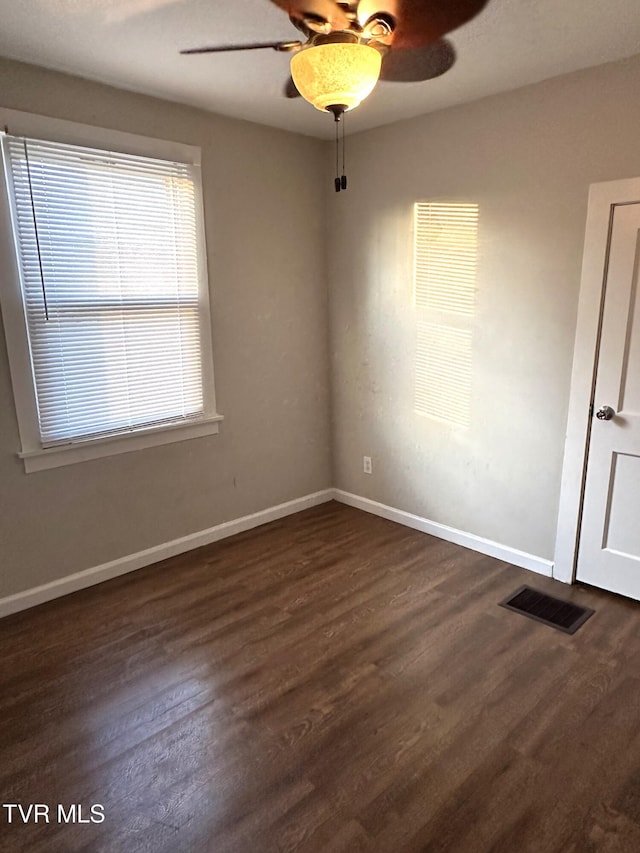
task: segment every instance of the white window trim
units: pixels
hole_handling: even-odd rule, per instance
[[[194,167],[196,186],[196,210],[200,267],[203,285],[200,289],[202,323],[201,328],[203,380],[206,391],[205,417],[194,422],[147,428],[109,437],[81,441],[46,449],[41,445],[25,315],[23,306],[19,270],[12,229],[10,204],[4,171],[0,168],[0,256],[7,260],[0,272],[0,297],[21,446],[17,454],[23,461],[27,473],[217,433],[223,417],[216,412],[210,304],[201,173],[200,148],[176,142],[161,140],[0,108],[0,128],[8,128],[10,134],[76,145],[112,150],[135,155],[188,163]]]

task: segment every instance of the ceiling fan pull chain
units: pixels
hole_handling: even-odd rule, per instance
[[[337,114],[335,117],[335,126],[336,136],[335,140],[336,146],[336,175],[334,183],[336,192],[341,192],[341,180],[339,174],[339,120]]]
[[[342,166],[341,187],[342,191],[347,189],[346,165],[346,120],[345,122],[346,115],[346,111],[342,117]]]

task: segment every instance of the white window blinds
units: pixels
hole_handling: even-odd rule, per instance
[[[37,140],[4,136],[3,145],[21,279],[42,445],[47,447],[203,418],[207,407],[203,376],[202,323],[206,321],[200,271],[194,166]]]

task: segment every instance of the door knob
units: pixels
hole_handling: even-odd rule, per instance
[[[600,408],[596,413],[596,417],[601,420],[609,421],[615,416],[616,412],[612,407],[605,405]]]

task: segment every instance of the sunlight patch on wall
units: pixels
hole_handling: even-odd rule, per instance
[[[471,419],[472,361],[472,323],[475,311],[478,246],[478,229],[479,209],[477,204],[416,203],[414,212],[415,256],[414,292],[417,316],[415,411],[420,414],[462,427],[469,427]]]
[[[450,423],[465,427],[470,426],[470,406],[472,371],[472,330],[458,329],[430,323],[419,323],[417,333],[415,406],[417,412]]]

